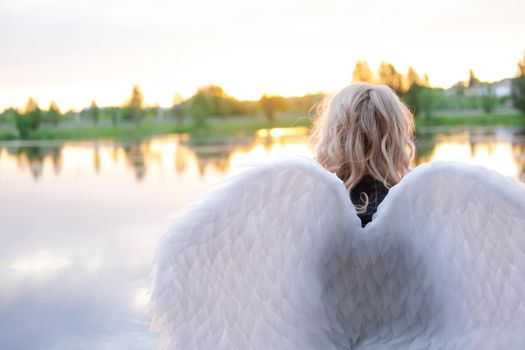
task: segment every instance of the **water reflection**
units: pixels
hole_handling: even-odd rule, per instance
[[[103,142],[90,143],[70,142],[55,145],[7,146],[0,147],[0,168],[3,172],[10,171],[18,173],[28,171],[36,182],[40,179],[44,172],[58,176],[62,171],[98,173],[124,172],[128,175],[132,173],[136,181],[143,181],[150,171],[152,177],[176,175],[186,172],[188,166],[196,168],[200,178],[207,178],[208,173],[223,176],[244,163],[280,155],[299,155],[311,158],[314,148],[307,142],[307,128],[274,129],[261,129],[254,138],[222,140],[205,145],[191,145],[187,135],[174,135],[157,137],[138,143],[125,143]],[[434,160],[454,160],[480,164],[510,176],[525,179],[525,143],[520,129],[501,128],[497,129],[476,129],[449,134],[441,133],[418,134],[418,151],[415,165]]]
[[[418,156],[416,159],[417,164],[433,161],[448,160],[464,162],[474,164],[482,165],[488,168],[499,172],[507,176],[511,176],[525,182],[525,139],[522,133],[522,129],[516,128],[507,128],[501,127],[491,129],[483,128],[468,130],[462,130],[446,134],[444,133],[432,134],[419,140],[418,145]]]
[[[273,129],[260,131],[255,137],[224,140],[207,140],[206,146],[194,144],[185,134],[156,137],[139,143],[93,142],[80,142],[24,144],[5,144],[0,147],[0,277],[0,349],[155,349],[157,335],[149,333],[149,318],[147,314],[148,276],[155,247],[160,236],[168,228],[170,216],[207,191],[212,184],[240,171],[255,160],[290,154],[311,157],[314,148],[307,141],[306,129]],[[479,163],[525,181],[525,144],[521,133],[512,129],[443,131],[432,129],[418,135],[418,164],[432,160],[448,159]]]

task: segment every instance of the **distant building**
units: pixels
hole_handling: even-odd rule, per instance
[[[454,96],[463,95],[466,88],[465,85],[465,83],[461,81],[459,81],[451,87],[447,89],[444,90],[444,94],[448,96]]]
[[[475,84],[469,87],[465,88],[464,93],[464,95],[470,97],[474,97],[481,96],[487,93],[489,88],[489,84],[487,83],[475,83]]]
[[[507,97],[511,96],[512,92],[512,79],[508,78],[492,83],[495,95],[499,97]]]
[[[469,87],[465,87],[465,82],[459,82],[444,91],[446,95],[462,95],[472,97],[478,97],[488,93],[489,86],[492,86],[493,92],[497,97],[510,97],[512,93],[512,78],[508,78],[492,83],[485,82],[481,82],[477,83]]]

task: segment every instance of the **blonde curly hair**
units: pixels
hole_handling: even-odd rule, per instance
[[[335,94],[326,97],[319,106],[315,117],[312,136],[312,140],[316,145],[315,158],[327,170],[335,173],[344,183],[349,192],[365,175],[369,175],[381,182],[388,188],[398,183],[409,170],[415,155],[415,147],[413,141],[414,128],[413,115],[391,88],[385,85],[362,83],[354,83],[344,88]],[[364,194],[363,205],[354,204],[358,213],[364,213],[368,205],[368,197]]]

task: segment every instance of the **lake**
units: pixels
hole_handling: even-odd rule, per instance
[[[158,136],[138,143],[119,143],[111,141],[83,142],[14,142],[0,144],[0,280],[0,349],[152,349],[156,348],[157,334],[149,332],[147,305],[151,262],[158,239],[168,227],[174,214],[205,193],[215,184],[243,170],[254,161],[281,155],[297,155],[311,157],[314,148],[308,142],[306,128],[260,130],[256,137],[215,140],[207,140],[206,145],[194,145],[187,135]],[[437,160],[454,160],[480,164],[525,182],[525,130],[516,128],[492,127],[488,128],[429,128],[418,130],[416,164]]]

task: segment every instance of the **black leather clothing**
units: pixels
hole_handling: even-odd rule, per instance
[[[383,183],[368,175],[365,175],[361,180],[351,191],[351,200],[354,205],[360,205],[364,204],[360,197],[361,193],[366,193],[368,197],[368,205],[365,213],[357,214],[361,220],[362,227],[365,227],[367,223],[371,222],[373,214],[376,212],[377,208],[382,201],[388,193],[388,189],[383,184]]]

